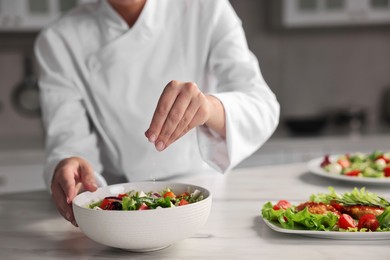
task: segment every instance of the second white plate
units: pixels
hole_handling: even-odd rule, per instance
[[[320,167],[321,162],[322,162],[324,157],[319,157],[321,158],[316,158],[311,160],[307,163],[307,167],[310,172],[317,175],[328,178],[333,179],[356,183],[375,184],[390,184],[390,178],[376,178],[358,177],[348,176],[336,174],[334,174],[327,172]],[[334,155],[330,157],[333,158],[338,156]]]
[[[311,237],[330,239],[345,240],[386,240],[390,239],[390,232],[348,232],[326,231],[298,230],[294,230],[282,228],[281,226],[276,223],[273,223],[263,218],[263,220],[267,226],[274,230],[274,231],[282,233],[293,234]]]

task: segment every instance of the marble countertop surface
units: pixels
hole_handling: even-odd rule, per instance
[[[60,217],[51,201],[50,197],[39,181],[31,189],[10,191],[0,188],[0,259],[20,260],[25,259],[184,259],[339,259],[390,259],[388,247],[390,240],[334,240],[279,233],[272,230],[262,221],[260,214],[263,203],[283,199],[294,201],[305,201],[312,193],[327,192],[327,186],[334,186],[338,192],[350,191],[355,185],[350,183],[328,179],[308,173],[305,162],[288,164],[243,168],[236,169],[226,175],[209,174],[178,178],[174,181],[196,184],[207,188],[213,193],[213,201],[211,213],[207,222],[196,234],[163,250],[145,253],[135,253],[100,245],[86,237],[79,229],[74,227]],[[390,198],[390,186],[380,186],[366,186],[369,190]],[[0,171],[0,176],[11,169],[2,167]],[[24,175],[28,175],[30,169],[25,164]],[[1,180],[6,183],[7,178]],[[34,171],[39,172],[37,167]]]

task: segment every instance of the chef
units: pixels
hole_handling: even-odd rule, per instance
[[[43,177],[59,211],[66,219],[76,225],[71,206],[72,199],[83,190],[93,191],[98,187],[112,183],[123,177],[126,181],[157,180],[183,174],[227,172],[258,149],[272,134],[278,124],[279,114],[279,104],[261,75],[257,60],[248,48],[241,22],[227,0],[102,0],[97,3],[82,5],[73,10],[42,31],[36,41],[35,51],[40,69],[39,81],[43,119],[46,135],[46,164]]]

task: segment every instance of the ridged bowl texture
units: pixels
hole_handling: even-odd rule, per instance
[[[99,188],[94,192],[85,192],[78,195],[73,201],[73,209],[76,221],[83,233],[91,239],[101,244],[122,249],[139,252],[159,250],[189,237],[198,231],[207,221],[211,208],[212,198],[209,190],[202,187],[189,184],[169,182],[139,182],[137,183],[127,183],[117,184]],[[133,190],[148,192],[153,191],[160,192],[168,187],[176,194],[180,194],[188,190],[193,191],[197,189],[201,191],[204,198],[202,201],[182,206],[170,208],[161,208],[148,210],[130,211],[114,211],[90,209],[87,206],[92,203],[103,199],[108,196],[113,196]]]

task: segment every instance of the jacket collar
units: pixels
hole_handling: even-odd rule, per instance
[[[101,0],[100,3],[99,13],[101,21],[108,27],[111,29],[114,29],[120,31],[125,32],[130,29],[129,28],[125,21],[122,18],[113,8],[108,2],[107,0]]]
[[[119,36],[129,31],[136,30],[141,32],[147,35],[151,33],[157,27],[156,20],[156,16],[157,14],[155,10],[156,8],[154,0],[147,0],[143,10],[138,19],[131,29],[124,20],[113,8],[108,2],[107,0],[100,0],[99,14],[99,18],[100,22],[103,27],[105,32],[109,31],[109,34],[116,34],[114,35],[109,35],[112,37]]]

